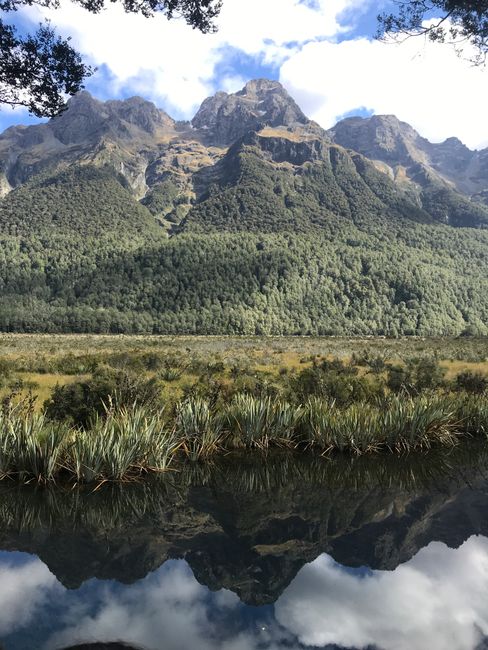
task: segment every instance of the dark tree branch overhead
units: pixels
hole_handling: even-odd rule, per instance
[[[17,30],[0,19],[0,103],[12,106],[22,106],[38,117],[52,117],[64,109],[66,96],[72,95],[82,89],[84,80],[93,73],[93,69],[83,63],[81,56],[70,44],[68,39],[63,39],[57,35],[49,23],[40,26],[35,34],[26,36],[19,35]],[[222,0],[75,0],[80,6],[93,13],[98,13],[110,3],[119,2],[127,13],[138,13],[148,18],[156,13],[163,13],[169,19],[180,17],[189,25],[206,34],[215,30],[214,21],[220,10]],[[7,12],[17,11],[20,7],[36,5],[48,8],[59,8],[60,0],[0,0],[0,11]]]
[[[40,26],[36,33],[23,38],[19,36],[13,27],[5,24],[0,19],[0,102],[12,106],[24,106],[35,116],[52,116],[60,112],[65,105],[64,94],[71,95],[81,89],[83,80],[93,71],[89,67],[83,64],[80,55],[70,46],[69,42],[58,37],[48,24]]]
[[[386,13],[378,16],[379,26],[377,37],[384,39],[396,35],[402,35],[406,37],[421,35],[426,35],[431,41],[443,43],[447,42],[457,46],[471,44],[475,50],[474,56],[470,57],[473,62],[478,65],[485,62],[488,51],[488,0],[399,0],[397,4],[398,8],[395,13]],[[429,25],[425,26],[423,22],[432,18]]]

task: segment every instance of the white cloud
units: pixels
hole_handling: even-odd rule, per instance
[[[55,578],[41,561],[36,558],[20,566],[7,563],[0,565],[0,636],[11,634],[15,630],[32,622],[36,614],[48,599],[53,589],[59,586]]]
[[[488,539],[472,537],[456,551],[440,543],[432,543],[421,551],[409,562],[400,566],[393,572],[375,572],[363,577],[345,571],[325,554],[303,569],[275,605],[276,619],[304,644],[321,646],[329,644],[361,648],[372,645],[383,650],[474,650],[483,635],[488,635]]]
[[[488,68],[474,67],[465,58],[457,56],[455,50],[448,45],[434,44],[420,36],[400,43],[387,44],[362,38],[338,43],[324,42],[307,44],[281,66],[280,79],[308,115],[327,128],[333,126],[343,114],[362,106],[378,114],[393,114],[412,125],[424,136],[433,141],[441,141],[450,136],[457,136],[469,146],[476,147],[488,139],[486,108],[488,104]]]
[[[90,14],[75,4],[66,2],[56,11],[35,6],[24,9],[23,13],[35,24],[44,17],[50,18],[62,33],[72,35],[74,45],[96,66],[106,66],[112,75],[111,90],[115,94],[126,88],[165,105],[168,110],[190,117],[203,99],[217,89],[214,78],[217,66],[225,66],[229,52],[237,50],[268,65],[279,65],[304,43],[318,38],[333,37],[345,29],[338,21],[338,16],[346,9],[370,0],[320,0],[315,9],[297,0],[225,0],[219,20],[219,31],[215,34],[203,35],[179,20],[167,21],[161,14],[149,19],[124,13],[120,6],[108,3],[108,8],[97,15]],[[238,69],[217,82],[220,87],[235,89],[235,78],[241,76]]]

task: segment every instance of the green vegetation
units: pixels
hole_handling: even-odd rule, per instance
[[[74,481],[80,483],[132,480],[151,473],[182,469],[185,463],[198,463],[241,452],[280,450],[317,456],[340,453],[360,455],[378,452],[402,453],[456,445],[463,438],[488,436],[488,347],[486,339],[392,340],[212,338],[6,336],[0,339],[3,406],[0,412],[0,475],[26,482]],[[40,384],[24,381],[36,371]],[[42,403],[35,394],[45,396],[49,381],[50,390]]]
[[[394,397],[376,406],[357,402],[343,410],[330,402],[315,398],[302,407],[266,398],[237,394],[228,406],[218,410],[199,398],[176,404],[174,415],[168,418],[164,415],[136,405],[116,411],[110,410],[102,417],[96,417],[87,428],[75,428],[66,423],[49,422],[44,415],[35,414],[22,402],[10,408],[5,405],[0,418],[0,478],[14,478],[24,482],[34,480],[40,483],[66,479],[82,483],[130,480],[149,473],[166,471],[178,458],[195,461],[211,457],[220,452],[247,449],[268,450],[277,447],[287,447],[296,451],[310,450],[323,455],[333,452],[369,453],[381,451],[402,452],[428,449],[437,445],[454,446],[462,435],[488,435],[488,407],[486,398],[458,396],[448,399],[435,396],[423,396],[415,398]]]
[[[279,156],[280,139],[259,138],[260,145],[231,149],[224,164],[216,164],[212,183],[196,174],[195,183],[208,188],[171,236],[157,223],[180,200],[171,187],[146,196],[147,207],[136,201],[117,176],[106,169],[79,166],[52,177],[36,177],[0,201],[0,330],[15,332],[48,332],[276,335],[485,335],[488,331],[487,229],[455,228],[434,222],[429,214],[414,206],[394,184],[358,155],[353,159],[337,146],[320,153],[320,161],[303,163],[293,174],[287,168],[267,160],[260,147],[272,148],[266,155]],[[317,145],[291,142],[283,157],[299,155],[292,147]]]

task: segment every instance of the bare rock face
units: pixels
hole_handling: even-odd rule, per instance
[[[292,127],[296,125],[306,125],[311,123],[298,106],[279,82],[262,79],[251,81],[238,93],[232,94],[221,92],[205,100],[192,121],[193,127],[205,132],[206,139],[214,144],[221,145],[227,145],[233,142],[248,132],[259,130],[265,126],[279,126]]]
[[[411,126],[391,115],[382,115],[368,118],[353,117],[342,120],[328,132],[333,141],[347,148],[352,149],[377,162],[385,165],[384,170],[400,182],[417,184],[423,186],[433,181],[485,203],[488,190],[488,150],[472,151],[457,138],[451,137],[440,143],[432,143],[418,134]]]
[[[455,226],[485,226],[488,221],[488,150],[473,152],[453,137],[440,144],[432,144],[407,124],[390,115],[367,118],[353,117],[343,120],[328,132],[307,118],[293,99],[278,81],[259,79],[248,82],[240,92],[232,94],[221,92],[205,100],[191,122],[177,122],[153,104],[140,97],[102,102],[84,91],[71,98],[64,112],[44,124],[12,127],[0,135],[0,196],[5,196],[12,190],[39,175],[54,175],[73,165],[88,165],[111,168],[119,177],[123,176],[135,199],[145,202],[159,222],[171,233],[218,178],[232,176],[232,169],[222,169],[233,158],[226,156],[227,152],[244,144],[254,148],[254,153],[273,165],[280,165],[291,174],[297,173],[297,167],[330,159],[334,167],[337,156],[344,158],[344,147],[371,160],[378,171],[390,178],[375,179],[376,185],[396,183],[392,191],[404,193],[413,208],[423,210],[435,220]],[[339,206],[330,206],[326,196],[319,207],[340,213]],[[369,171],[363,179],[368,186],[373,181]],[[336,174],[339,182],[345,177],[341,167]]]
[[[103,102],[97,100],[84,90],[69,100],[66,112],[50,120],[49,124],[55,137],[64,144],[83,143],[92,140],[99,141],[104,135],[108,135],[115,139],[145,139],[145,135],[151,136],[158,140],[165,134],[174,134],[174,121],[165,113],[159,109],[152,103],[139,97],[133,97],[126,100],[118,100]]]

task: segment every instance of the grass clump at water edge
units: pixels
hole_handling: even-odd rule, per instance
[[[277,398],[238,394],[228,403],[216,405],[202,398],[189,398],[177,403],[169,413],[144,406],[109,407],[104,414],[95,416],[86,427],[75,427],[63,422],[52,421],[23,404],[5,406],[0,412],[0,477],[42,483],[63,479],[83,483],[134,480],[148,473],[164,472],[178,460],[195,462],[237,449],[256,449],[265,451],[284,447],[321,455],[337,452],[359,454],[378,452],[402,453],[439,446],[455,446],[462,436],[488,435],[488,405],[485,396],[460,394],[450,396],[434,394],[411,396],[406,394],[390,395],[377,403],[355,403],[339,407],[333,400],[316,397],[309,398],[304,405],[294,405]]]

